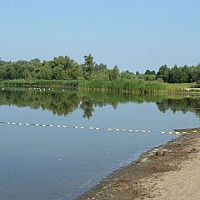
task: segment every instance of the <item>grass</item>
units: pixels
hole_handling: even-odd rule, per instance
[[[195,85],[195,83],[178,83],[172,84],[164,83],[169,91],[183,92],[188,90],[185,89],[187,88],[193,88]]]
[[[164,91],[166,87],[164,84],[157,82],[148,82],[141,80],[131,80],[119,79],[112,81],[106,81],[98,79],[94,80],[81,82],[80,81],[79,88],[84,88],[90,90],[99,91],[110,91],[123,92],[142,93],[153,93],[157,91]]]
[[[95,80],[85,81],[80,81],[76,80],[72,81],[58,80],[38,80],[34,81],[20,80],[9,80],[1,81],[1,85],[4,86],[12,86],[43,87],[71,88],[83,90],[96,91],[106,91],[122,93],[123,92],[133,93],[148,94],[158,93],[173,92],[181,92],[188,91],[184,89],[186,88],[190,88],[195,86],[195,84],[183,83],[185,84],[171,84],[155,81],[146,81],[138,79],[131,80],[125,79],[119,79],[111,81],[107,81],[100,79],[93,79]]]

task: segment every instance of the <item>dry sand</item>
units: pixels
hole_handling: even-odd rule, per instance
[[[159,178],[155,179],[154,177],[147,179],[145,185],[152,184],[154,185],[153,189],[151,192],[151,194],[155,200],[200,200],[200,138],[195,138],[192,147],[187,151],[193,151],[189,157],[181,162],[178,169],[174,171],[166,172],[160,175]],[[148,198],[143,198],[146,199],[150,199]]]
[[[107,200],[111,199],[116,200],[135,200],[133,199],[142,200],[154,199],[157,200],[200,200],[200,128],[196,128],[197,132],[193,133],[194,129],[182,130],[183,131],[187,131],[189,134],[183,136],[158,148],[156,148],[142,155],[137,161],[113,174],[90,191],[77,199],[84,200],[89,199]]]

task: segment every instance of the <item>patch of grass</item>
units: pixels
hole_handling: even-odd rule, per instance
[[[174,83],[176,84],[163,83],[165,84],[168,91],[182,92],[186,91],[185,88],[191,88],[195,86],[195,83]]]
[[[70,88],[83,90],[100,91],[106,91],[122,93],[122,92],[135,93],[148,94],[170,92],[182,92],[186,91],[185,88],[190,88],[195,86],[195,84],[188,83],[182,84],[171,84],[155,81],[146,81],[138,79],[131,80],[125,79],[118,79],[111,81],[107,81],[100,79],[95,79],[90,81],[82,80],[75,80],[71,81],[59,80],[38,80],[34,81],[20,80],[9,80],[1,81],[2,86],[3,85],[10,86],[44,87]]]

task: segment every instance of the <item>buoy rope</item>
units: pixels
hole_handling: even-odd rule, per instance
[[[175,135],[183,134],[187,134],[187,132],[185,131],[180,132],[176,131],[157,131],[143,130],[135,129],[117,128],[105,128],[95,127],[89,126],[91,127],[85,126],[75,126],[63,125],[55,124],[57,125],[52,124],[48,124],[32,123],[13,122],[10,122],[0,121],[0,126],[1,124],[6,125],[12,125],[29,126],[35,126],[46,127],[63,128],[68,128],[81,129],[85,129],[98,131],[101,130],[121,132],[125,132],[142,133],[153,133],[170,134],[177,134]],[[198,131],[197,130],[193,130],[194,133]]]

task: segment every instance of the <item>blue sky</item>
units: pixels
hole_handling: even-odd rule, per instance
[[[29,60],[33,58],[38,58],[42,60],[50,60],[54,57],[67,55],[80,63],[84,62],[83,56],[91,53],[96,63],[106,63],[111,69],[114,65],[118,65],[121,71],[126,70],[143,72],[147,69],[158,70],[161,65],[166,64],[171,68],[175,63],[179,66],[184,64],[193,65],[200,63],[200,17],[199,13],[200,7],[200,0],[0,0],[0,57],[4,60]]]

